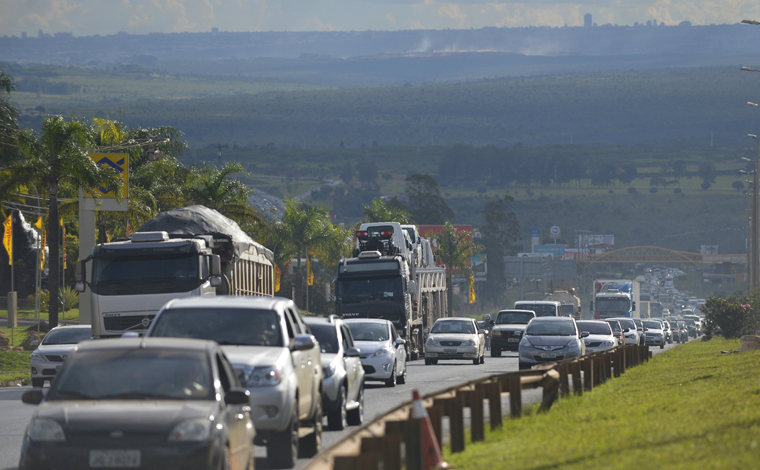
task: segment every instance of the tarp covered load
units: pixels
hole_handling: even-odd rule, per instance
[[[273,263],[274,259],[272,251],[250,238],[239,226],[236,222],[224,216],[217,211],[201,205],[196,205],[182,208],[174,209],[161,213],[146,223],[136,231],[141,232],[166,231],[171,238],[191,238],[198,235],[212,235],[216,238],[223,238],[233,241],[234,255],[238,257],[252,246],[261,254]]]

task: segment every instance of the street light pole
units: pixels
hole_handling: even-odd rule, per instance
[[[751,184],[749,176],[755,172],[748,172],[744,170],[739,171],[746,176],[745,183],[746,181],[747,207],[747,219],[746,242],[747,257],[745,274],[746,276],[747,292],[751,292],[752,284],[751,270],[752,262],[752,228],[751,215],[750,192]],[[749,158],[742,157],[742,159],[751,162]]]
[[[758,282],[758,276],[760,272],[758,269],[760,262],[760,246],[758,246],[758,240],[760,240],[760,232],[758,229],[758,214],[759,216],[758,206],[760,202],[758,187],[759,180],[758,175],[758,169],[760,166],[760,138],[753,134],[747,135],[756,141],[757,152],[753,172],[753,216],[752,233],[753,237],[752,252],[752,292],[756,291],[760,286]]]

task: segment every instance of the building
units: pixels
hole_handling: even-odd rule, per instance
[[[588,13],[584,15],[584,27],[590,28],[591,26],[592,28],[592,15],[589,13]]]

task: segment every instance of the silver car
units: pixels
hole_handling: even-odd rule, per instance
[[[646,344],[651,345],[658,346],[663,350],[666,340],[666,334],[663,328],[663,322],[659,320],[643,320],[646,337]]]
[[[434,365],[440,360],[471,360],[474,365],[484,364],[485,348],[485,341],[483,330],[479,330],[475,320],[465,317],[453,317],[451,318],[441,318],[437,320],[430,331],[425,344],[425,365]]]
[[[353,336],[355,346],[360,350],[361,361],[365,374],[365,380],[382,381],[389,387],[394,387],[397,383],[402,384],[406,383],[407,374],[405,340],[398,336],[392,321],[380,319],[346,319],[345,322],[349,327]]]
[[[45,381],[52,381],[69,355],[75,348],[78,343],[82,341],[90,340],[92,336],[90,325],[72,325],[55,327],[48,332],[36,350],[32,353],[30,362],[32,387],[43,387]]]
[[[618,343],[618,341],[613,333],[610,323],[604,321],[588,320],[576,321],[580,333],[588,332],[590,334],[584,340],[586,347],[586,353],[591,353],[613,349]]]
[[[569,358],[581,356],[586,354],[586,348],[584,338],[588,337],[590,333],[579,331],[575,320],[570,317],[537,317],[530,321],[520,342],[518,351],[519,357],[519,370],[528,369],[537,364],[558,361]]]
[[[328,420],[328,427],[332,430],[342,430],[348,425],[359,425],[363,422],[364,400],[364,389],[363,385],[365,373],[360,358],[360,350],[355,347],[351,332],[347,325],[335,315],[328,318],[320,317],[305,317],[304,321],[320,344],[323,375],[323,408]]]

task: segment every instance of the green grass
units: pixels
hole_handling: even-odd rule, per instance
[[[66,311],[64,316],[63,312],[59,310],[59,321],[63,320],[70,321],[79,321],[79,307],[74,308]],[[33,320],[35,317],[34,307],[30,309],[26,308],[18,308],[18,318],[29,319]],[[49,316],[48,312],[40,312],[39,317],[43,320],[48,320]],[[8,313],[7,308],[2,308],[0,311],[0,317],[7,317]]]
[[[721,354],[721,350],[737,350],[740,342],[715,338],[709,342],[694,341],[657,356],[646,365],[628,370],[624,376],[597,388],[590,394],[561,400],[546,414],[534,414],[515,420],[506,420],[502,431],[487,432],[485,443],[469,444],[465,452],[456,454],[445,451],[445,460],[450,464],[469,469],[522,468],[551,468],[574,469],[605,468],[756,468],[760,442],[760,383],[756,380],[760,367],[760,350],[738,354]]]

